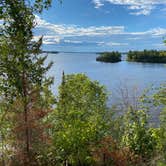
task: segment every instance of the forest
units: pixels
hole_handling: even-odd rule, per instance
[[[96,81],[92,81],[84,74],[76,74],[66,75],[63,71],[61,86],[60,84],[58,96],[54,95],[51,89],[54,79],[46,75],[53,63],[49,63],[46,67],[45,62],[48,56],[41,56],[42,35],[38,41],[34,41],[34,29],[36,25],[35,14],[41,14],[51,6],[51,0],[0,0],[0,18],[3,19],[3,24],[0,28],[0,165],[3,166],[145,166],[165,166],[166,158],[166,86],[162,85],[158,88],[147,90],[132,103],[128,102],[127,97],[123,92],[124,101],[123,108],[117,105],[109,107],[107,103],[109,94],[105,87],[101,85]],[[157,125],[151,124],[149,111],[154,108],[161,113]],[[119,59],[121,54],[115,53]]]
[[[96,61],[106,62],[109,63],[109,62],[113,63],[121,61],[121,53],[117,52],[113,52],[115,51],[111,52],[106,52],[100,53],[100,54],[96,59]]]
[[[141,62],[156,63],[166,63],[166,51],[149,50],[148,50],[143,50],[145,51],[129,51],[127,55],[127,60],[130,61]]]

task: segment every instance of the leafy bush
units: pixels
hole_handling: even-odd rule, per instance
[[[158,144],[160,152],[160,154],[161,152],[166,163],[166,85],[162,85],[158,90],[158,91],[154,96],[155,105],[156,105],[163,108],[160,114],[160,125],[158,131]]]
[[[106,104],[107,95],[106,95],[104,87],[100,85],[96,82],[91,81],[88,77],[83,74],[78,74],[76,75],[68,75],[63,77],[63,81],[60,87],[59,96],[58,100],[57,107],[54,114],[54,119],[56,119],[54,124],[55,128],[53,135],[54,145],[56,148],[56,152],[59,157],[61,163],[65,161],[73,165],[92,165],[93,160],[91,154],[90,145],[95,144],[104,134],[105,129],[106,131],[104,119],[105,111],[107,109]]]
[[[131,107],[130,109],[127,113],[126,112],[124,124],[125,122],[125,128],[124,135],[122,138],[124,144],[128,147],[136,154],[141,156],[144,161],[145,159],[145,161],[153,157],[153,153],[154,154],[157,142],[153,134],[153,130],[148,126],[148,121],[147,112],[146,114],[144,110],[133,110]]]

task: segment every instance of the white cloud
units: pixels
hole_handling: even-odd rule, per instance
[[[99,36],[108,35],[119,34],[124,32],[124,26],[103,26],[97,27],[93,26],[85,28],[86,27],[81,27],[74,25],[60,25],[54,24],[47,22],[39,17],[37,16],[36,15],[37,28],[43,28],[49,30],[51,34],[52,33],[63,36],[67,37],[76,36]]]
[[[121,43],[109,42],[110,43],[106,43],[106,45],[111,46],[126,46],[130,44],[126,43]]]
[[[127,48],[131,49],[139,47],[140,48],[164,48],[164,46],[158,45],[153,45],[154,40],[159,43],[162,42],[162,37],[166,36],[166,28],[161,28],[159,27],[151,29],[144,31],[126,31],[124,26],[99,26],[97,27],[93,26],[85,28],[86,27],[82,27],[75,25],[70,25],[56,24],[50,23],[45,20],[40,18],[41,17],[36,16],[36,21],[38,25],[37,26],[35,30],[37,33],[36,40],[40,37],[39,36],[44,34],[43,41],[44,44],[47,45],[57,44],[60,45],[71,45],[80,44],[82,47],[87,46],[97,47],[100,48],[100,47],[104,49],[109,48],[117,49],[122,48],[127,49]],[[138,43],[140,42],[141,44]]]
[[[50,36],[48,35],[49,36],[45,35],[47,36],[43,36],[43,44],[47,44],[45,45],[52,44],[56,44],[60,43],[61,39],[59,36],[56,36],[52,35],[54,36]],[[34,41],[38,41],[41,36],[34,36],[33,39]]]
[[[70,40],[64,40],[65,44],[66,43],[79,44],[83,43],[83,41]]]
[[[56,44],[60,43],[61,38],[58,36],[44,36],[43,39],[43,44]]]
[[[108,47],[117,46],[128,46],[130,44],[126,43],[122,43],[112,42],[102,42],[97,44],[100,46],[110,46]]]
[[[127,40],[139,40],[143,38],[140,37],[129,37],[131,38],[127,38]]]
[[[161,37],[166,35],[166,29],[162,28],[158,27],[160,28],[154,28],[146,31],[138,32],[128,32],[130,33],[126,32],[126,34],[134,35],[143,36],[150,35],[152,37]]]
[[[95,8],[99,8],[104,5],[101,1],[102,0],[93,0],[94,5],[95,3]]]
[[[127,6],[128,9],[132,11],[131,13],[130,11],[130,14],[139,15],[149,15],[154,8],[158,5],[166,5],[166,0],[93,0],[94,5],[95,3],[95,8],[98,8],[104,5],[105,1],[106,2],[117,5],[123,5]],[[103,5],[100,5],[101,4]]]
[[[56,24],[50,23],[42,19],[38,16],[36,16],[37,28],[41,28],[42,30],[46,30],[48,36],[54,36],[56,37],[57,42],[59,42],[59,38],[69,37],[73,37],[73,36],[77,37],[84,36],[94,37],[98,36],[102,36],[121,35],[135,35],[136,37],[140,36],[144,36],[148,35],[152,37],[156,37],[165,36],[166,34],[166,29],[164,28],[159,28],[161,27],[151,29],[146,31],[142,31],[138,32],[139,31],[133,32],[126,32],[124,26],[100,26],[98,27],[94,26],[86,27],[81,27],[76,25],[72,25]],[[50,40],[51,37],[49,37]]]
[[[155,28],[157,29],[152,29],[152,31],[151,31],[154,37],[155,36],[161,36],[166,35],[166,29],[160,28]]]

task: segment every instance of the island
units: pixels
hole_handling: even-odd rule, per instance
[[[100,54],[96,59],[96,61],[104,62],[109,63],[113,63],[122,61],[121,60],[121,53],[116,51],[117,52],[112,51],[114,52],[106,52],[100,53]]]
[[[166,63],[166,51],[149,50],[143,50],[145,51],[129,51],[127,55],[127,61],[138,62],[156,63]]]

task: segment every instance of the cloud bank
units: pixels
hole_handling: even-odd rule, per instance
[[[164,28],[159,27],[151,29],[144,31],[126,31],[126,29],[123,25],[121,26],[97,26],[83,27],[75,25],[57,24],[51,23],[45,20],[38,16],[36,16],[36,20],[37,26],[35,30],[36,38],[35,36],[36,40],[39,36],[43,35],[44,36],[43,40],[43,44],[46,45],[53,45],[63,49],[69,48],[70,49],[75,47],[76,48],[82,47],[86,50],[88,46],[94,49],[100,49],[100,48],[104,50],[109,49],[114,49],[118,50],[123,48],[125,50],[135,49],[143,47],[149,49],[165,48],[163,47],[165,46],[160,44],[162,44],[162,37],[166,36],[166,29]]]
[[[95,8],[99,8],[105,4],[106,2],[112,4],[117,5],[121,5],[125,6],[131,11],[130,14],[137,15],[149,15],[152,11],[154,9],[159,5],[163,5],[166,6],[166,0],[93,0],[91,1],[95,4]]]
[[[58,25],[47,22],[39,17],[37,16],[36,15],[37,28],[43,28],[49,30],[50,33],[54,33],[58,34],[62,36],[68,37],[75,36],[95,36],[110,35],[123,33],[124,29],[124,26],[102,26],[98,27],[94,26],[88,27],[81,27],[74,25],[64,25],[66,24]]]

